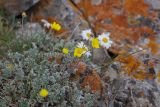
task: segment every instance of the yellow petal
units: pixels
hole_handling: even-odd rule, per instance
[[[83,53],[84,50],[81,48],[75,48],[74,53],[74,57],[81,57]]]
[[[51,25],[51,27],[53,30],[60,31],[61,29],[61,25],[55,22],[54,21]]]
[[[95,48],[99,48],[100,46],[99,47],[99,42],[97,38],[93,38],[92,41],[92,47]]]
[[[69,51],[68,48],[63,48],[62,51],[64,54],[68,54]]]
[[[41,97],[45,97],[48,96],[48,92],[49,94],[48,90],[45,89],[41,89],[39,93]]]
[[[6,66],[9,70],[13,70],[14,67],[13,64],[7,64]]]

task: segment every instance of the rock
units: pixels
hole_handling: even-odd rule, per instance
[[[101,4],[103,0],[91,0],[91,4],[93,5],[97,5]],[[77,4],[81,2],[81,0],[73,0],[75,4],[76,3]]]
[[[81,0],[72,0],[77,4],[78,2],[79,4]]]
[[[160,0],[147,0],[147,2],[148,2],[153,6],[151,7],[155,10],[160,10]]]
[[[106,89],[107,95],[108,93],[109,99],[107,100],[107,104],[109,104],[109,107],[159,107],[160,103],[159,98],[160,100],[160,91],[158,90],[156,85],[154,81],[150,81],[144,80],[146,81],[141,81],[127,77],[128,76],[123,77],[122,75],[117,76],[117,77],[114,75],[114,78],[110,78],[110,79],[107,83],[108,89]],[[111,77],[110,75],[113,75],[111,72],[113,72],[113,70],[111,69],[107,72],[110,72],[108,76],[106,72],[106,76]]]
[[[108,68],[109,70],[105,72],[105,76],[110,78],[110,81],[112,81],[117,78],[118,78],[118,71],[114,70],[110,65]]]
[[[17,15],[24,11],[28,10],[30,8],[40,1],[41,0],[8,0],[10,1],[6,0],[1,0],[0,3],[0,8],[4,9],[5,10],[6,10],[9,15]]]
[[[94,5],[100,5],[102,2],[102,0],[91,0],[91,3]]]
[[[108,55],[107,51],[105,52],[106,51],[102,48],[97,48],[99,49],[93,49],[93,62],[96,64],[100,65],[104,63],[109,63],[111,60],[110,56]]]
[[[27,11],[29,15],[34,16],[31,19],[36,22],[37,22],[41,21],[38,19],[44,19],[48,20],[47,19],[51,21],[53,19],[60,23],[64,29],[70,30],[71,33],[76,27],[79,22],[80,24],[80,19],[79,17],[71,7],[68,2],[68,0],[40,0],[40,2],[38,2],[38,4],[31,8]]]
[[[79,27],[80,19],[78,15],[78,13],[77,15],[73,9],[72,9],[67,0],[9,0],[9,2],[5,0],[0,0],[0,9],[4,9],[8,16],[14,15],[15,16],[19,15],[18,16],[24,11],[27,13],[27,19],[28,19],[32,22],[41,22],[41,19],[44,19],[50,21],[48,22],[56,21],[61,24],[62,28],[64,31],[62,35],[71,35],[67,33],[71,33],[73,36],[78,34],[80,32]],[[74,31],[74,32],[71,31],[75,30]]]

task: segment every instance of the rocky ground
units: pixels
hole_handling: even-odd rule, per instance
[[[105,72],[103,76],[102,76],[104,81],[103,82],[105,88],[104,90],[108,97],[101,102],[100,101],[99,107],[105,107],[106,105],[109,107],[159,107],[160,105],[160,84],[157,84],[156,79],[154,80],[138,80],[128,77],[127,77],[122,73],[120,73],[120,69],[119,67],[120,65],[116,63],[109,65],[109,68],[105,69],[101,69],[101,71]],[[0,3],[0,7],[7,11],[8,14],[16,15],[20,15],[23,11],[26,11],[30,18],[34,13],[34,17],[43,16],[44,18],[53,17],[57,19],[59,19],[59,21],[65,29],[69,30],[68,31],[65,35],[72,35],[75,40],[79,40],[79,34],[82,29],[84,29],[88,28],[88,27],[87,23],[83,20],[79,18],[79,14],[74,11],[68,3],[67,0],[54,0],[50,1],[44,0],[46,4],[49,3],[50,4],[44,7],[38,7],[37,3],[43,2],[43,0],[11,0],[9,2],[5,0],[1,0]],[[26,22],[23,27],[24,28],[19,28],[16,32],[17,37],[21,37],[21,32],[23,32],[23,38],[30,36],[39,30],[43,30],[44,29],[41,25],[41,23],[35,22]],[[104,56],[103,57],[102,53],[105,53],[103,49],[99,49],[94,51],[94,55],[95,57],[93,61],[94,62],[98,64],[104,63],[104,61],[108,60],[109,55],[108,54]],[[160,10],[160,1],[158,0],[145,0],[148,1],[152,5],[152,9],[158,11]],[[93,4],[99,4],[103,1],[101,0],[92,0]],[[80,1],[78,0],[73,0],[78,3]],[[156,69],[159,69],[160,64],[159,64]],[[39,11],[39,8],[43,8],[42,10],[40,9]],[[158,35],[158,38],[160,38],[160,35]]]

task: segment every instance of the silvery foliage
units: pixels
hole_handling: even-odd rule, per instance
[[[71,81],[69,78],[71,74],[76,73],[72,70],[67,68],[67,64],[71,63],[76,58],[73,58],[73,51],[75,44],[74,40],[67,42],[63,40],[59,40],[45,35],[37,35],[32,38],[36,41],[32,43],[32,48],[29,49],[20,53],[16,52],[9,52],[8,57],[0,61],[0,70],[1,68],[0,75],[0,107],[7,107],[11,106],[22,107],[54,107],[52,106],[61,107],[78,107],[82,106],[89,107],[93,106],[99,94],[94,94],[90,91],[86,91],[80,88],[79,81]],[[58,64],[54,61],[48,61],[48,57],[56,57],[61,51],[64,46],[70,49],[71,54],[63,56],[62,64]],[[49,94],[45,99],[38,95],[41,88],[45,88],[49,90]],[[14,68],[8,68],[7,65],[12,64]],[[28,44],[24,44],[25,46]]]

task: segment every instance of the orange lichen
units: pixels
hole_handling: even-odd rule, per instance
[[[62,64],[62,60],[63,56],[64,55],[60,54],[55,57],[55,62],[58,64]]]
[[[128,13],[136,15],[140,15],[147,16],[148,15],[147,11],[148,13],[149,5],[143,0],[125,0],[124,3],[124,8]]]
[[[159,44],[155,42],[155,39],[154,41],[152,40],[151,39],[147,45],[151,50],[152,53],[155,54],[159,51],[160,47],[160,45]]]
[[[83,62],[79,62],[77,68],[76,75],[80,76],[80,74],[84,73],[86,69],[87,65]]]
[[[101,79],[97,72],[95,71],[93,71],[92,74],[88,75],[85,77],[84,78],[83,83],[82,81],[81,87],[84,88],[87,86],[89,86],[93,92],[100,91],[101,91],[102,88]]]

